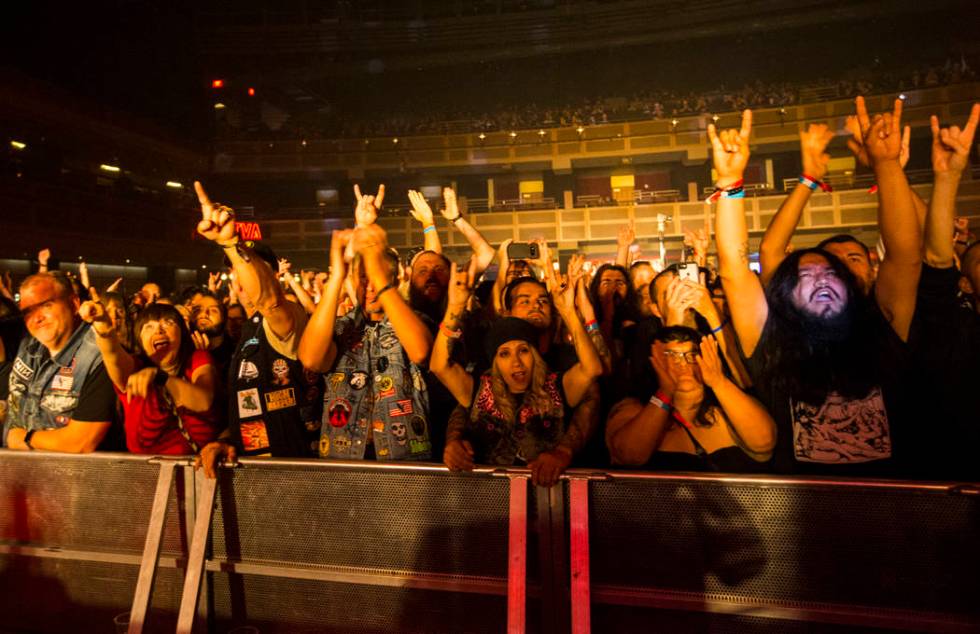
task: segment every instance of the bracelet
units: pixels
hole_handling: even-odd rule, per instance
[[[656,395],[651,396],[648,403],[655,405],[666,412],[670,412],[672,406],[668,403],[664,401]]]
[[[428,225],[430,226],[426,226],[423,230],[423,234],[427,234],[431,232],[436,231],[436,227],[433,225]]]
[[[33,451],[34,449],[31,443],[32,436],[38,430],[32,429],[27,431],[23,440],[26,446],[29,450]]]
[[[461,214],[457,214],[454,218],[449,219],[449,220],[451,223],[455,223],[463,218]]]
[[[590,333],[600,329],[598,323],[596,319],[592,319],[584,324],[586,331]]]
[[[739,179],[726,188],[723,188],[716,186],[712,194],[705,199],[706,204],[712,204],[722,197],[729,198],[744,198],[744,179]]]
[[[799,183],[804,185],[814,192],[819,187],[822,191],[827,192],[833,191],[831,186],[828,184],[815,178],[809,176],[804,173],[799,178]]]
[[[728,321],[726,320],[720,324],[717,328],[711,329],[710,334],[716,334],[722,330],[727,325]]]
[[[393,282],[390,282],[375,293],[375,300],[378,300],[384,292],[397,288]]]
[[[462,329],[456,329],[450,328],[444,321],[439,323],[439,327],[440,331],[446,336],[451,339],[459,339],[462,335]]]

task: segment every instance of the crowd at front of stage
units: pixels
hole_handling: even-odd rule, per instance
[[[767,227],[760,249],[761,273],[750,270],[743,173],[750,156],[751,110],[743,111],[741,129],[709,131],[717,189],[708,200],[715,225],[687,234],[688,252],[680,263],[633,261],[634,228],[619,230],[617,260],[596,266],[577,253],[561,272],[547,242],[489,244],[459,211],[454,191],[446,189],[438,211],[418,192],[409,192],[413,217],[422,225],[423,246],[403,255],[391,248],[376,218],[385,194],[355,191],[354,229],[336,230],[324,248],[329,268],[297,272],[263,245],[241,239],[234,210],[211,200],[201,183],[195,185],[202,215],[196,231],[223,252],[229,269],[204,287],[189,287],[167,296],[151,281],[132,295],[90,286],[83,268],[79,277],[48,269],[49,252],[39,253],[39,270],[14,286],[8,275],[0,288],[0,395],[5,450],[83,453],[98,450],[194,457],[211,478],[220,463],[247,457],[442,462],[452,470],[471,470],[477,465],[528,466],[537,485],[551,486],[568,467],[796,474],[927,479],[976,479],[972,449],[980,443],[980,249],[955,204],[960,179],[967,168],[980,112],[975,104],[964,126],[943,127],[932,117],[932,199],[923,202],[909,185],[903,170],[909,150],[898,99],[889,113],[871,115],[858,97],[847,145],[876,178],[880,243],[871,247],[848,235],[834,236],[814,248],[792,249],[792,237],[812,192],[824,188],[832,130],[815,123],[800,133],[801,176]],[[467,261],[454,264],[442,252],[435,216],[443,217],[473,248]],[[717,256],[717,269],[708,267],[709,251]],[[483,276],[496,261],[496,278]]]

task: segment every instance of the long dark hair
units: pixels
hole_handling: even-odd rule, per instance
[[[677,343],[691,342],[694,346],[694,351],[698,352],[702,336],[697,330],[684,326],[667,326],[658,330],[650,342]],[[709,427],[714,424],[707,417],[707,413],[714,407],[720,407],[720,403],[711,388],[702,382],[704,391],[702,399],[693,421],[690,422],[701,427]]]
[[[141,334],[143,326],[150,321],[157,321],[169,318],[176,322],[181,336],[177,357],[178,367],[177,376],[182,375],[194,351],[194,347],[190,332],[184,319],[173,305],[154,303],[143,309],[137,316],[133,329],[134,346],[136,355],[146,367],[157,365],[149,357],[143,348]]]
[[[878,369],[875,365],[877,342],[873,321],[873,307],[861,292],[856,278],[838,258],[820,248],[811,248],[793,252],[779,265],[765,291],[769,313],[760,342],[761,348],[754,353],[762,358],[760,383],[811,403],[822,403],[830,392],[837,392],[846,397],[856,398],[865,396],[879,380]],[[844,283],[847,290],[846,305],[841,314],[831,318],[817,318],[798,309],[791,298],[799,280],[799,263],[808,254],[817,254],[825,259]]]
[[[636,295],[631,283],[629,274],[625,267],[617,264],[605,263],[597,269],[589,287],[589,294],[596,316],[596,320],[601,323],[604,318],[602,305],[599,299],[599,290],[602,274],[607,271],[613,270],[621,273],[626,285],[626,297],[616,306],[616,312],[613,316],[614,328],[614,334],[620,335],[623,320],[636,320]]]

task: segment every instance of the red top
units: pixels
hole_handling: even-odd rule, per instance
[[[131,453],[173,455],[191,455],[196,453],[181,433],[176,418],[155,387],[146,398],[131,398],[113,386],[125,411],[125,427],[127,447]],[[207,412],[193,412],[182,407],[177,407],[186,432],[195,443],[199,449],[216,439],[220,432],[218,402],[216,397]],[[188,382],[198,368],[212,364],[211,356],[206,350],[194,350],[183,376]]]

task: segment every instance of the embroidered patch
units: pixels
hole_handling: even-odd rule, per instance
[[[405,423],[401,422],[392,422],[390,426],[391,434],[397,444],[403,447],[407,442],[407,427]]]
[[[243,360],[240,365],[238,373],[238,379],[248,382],[257,379],[259,376],[259,369],[255,364],[247,360]]]
[[[387,376],[381,376],[377,382],[378,390],[381,392],[393,391],[394,382],[392,378]]]
[[[330,440],[328,436],[324,435],[320,437],[319,446],[319,453],[321,457],[328,457],[330,450]]]
[[[265,393],[265,398],[267,411],[274,411],[294,406],[296,405],[295,393],[293,388],[287,388],[273,392]]]
[[[380,357],[377,362],[377,371],[383,373],[389,366],[389,361],[387,357]]]
[[[412,401],[409,399],[397,401],[389,405],[389,416],[392,417],[406,416],[413,413],[413,408]]]
[[[290,381],[288,363],[283,359],[279,358],[274,360],[271,367],[273,375],[273,383],[280,386],[288,385]]]
[[[30,381],[34,374],[34,370],[32,369],[18,357],[15,359],[12,370],[18,377],[25,381]]]
[[[379,338],[379,343],[382,349],[387,349],[391,348],[398,343],[397,336],[392,333],[386,333]]]
[[[59,373],[53,377],[50,385],[50,389],[58,391],[70,391],[73,385],[73,376],[69,375],[67,376]]]
[[[328,419],[331,425],[338,428],[346,426],[349,422],[351,411],[351,405],[347,400],[340,398],[332,400],[328,407]]]
[[[245,422],[240,423],[240,431],[243,447],[247,451],[253,451],[265,449],[270,446],[265,422],[260,420]]]
[[[425,419],[420,416],[416,415],[411,418],[410,424],[413,431],[416,436],[423,436],[425,433],[425,428],[426,426]]]
[[[252,389],[237,391],[237,397],[239,413],[239,418],[243,419],[253,416],[261,415],[262,413],[258,389],[253,387]]]
[[[352,388],[356,390],[361,390],[367,385],[368,379],[368,373],[361,371],[353,371],[349,383]]]
[[[383,421],[376,420],[372,422],[372,427],[374,431],[379,433],[384,431],[385,426]]]
[[[339,385],[343,383],[345,379],[345,374],[341,372],[333,373],[328,375],[327,379],[332,389],[336,391]]]

